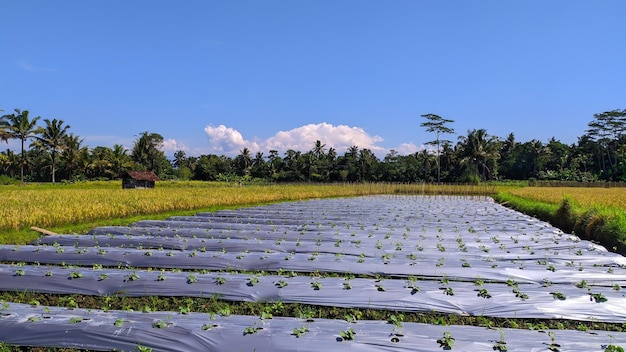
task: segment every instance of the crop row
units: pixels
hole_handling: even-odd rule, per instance
[[[337,351],[370,351],[383,349],[392,351],[428,351],[453,349],[464,351],[526,351],[531,350],[570,351],[616,351],[609,347],[618,348],[619,333],[597,331],[492,329],[482,327],[429,325],[403,322],[396,315],[385,321],[367,321],[357,320],[352,317],[345,320],[332,320],[313,318],[285,318],[273,317],[269,314],[254,316],[218,315],[188,312],[156,312],[104,311],[4,303],[0,309],[0,339],[20,345],[54,345],[64,347],[86,347],[97,350],[116,350],[203,351],[249,351],[252,345],[255,351],[318,351],[322,349]]]

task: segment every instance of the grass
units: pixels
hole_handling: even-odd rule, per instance
[[[520,187],[498,192],[494,197],[495,200],[519,211],[550,223],[568,233],[573,233],[584,239],[590,240],[601,244],[607,248],[622,254],[626,254],[626,188],[604,188],[556,187]]]

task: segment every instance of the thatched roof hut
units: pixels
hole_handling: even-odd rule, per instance
[[[159,180],[158,176],[154,172],[150,171],[126,171],[122,176],[122,188],[155,188],[155,182]]]

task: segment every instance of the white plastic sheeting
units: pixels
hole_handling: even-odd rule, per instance
[[[141,221],[127,227],[101,227],[83,236],[65,235],[45,237],[29,246],[0,246],[0,260],[10,264],[0,265],[0,289],[8,290],[109,295],[120,292],[130,296],[161,295],[207,296],[218,294],[225,299],[247,301],[277,301],[348,307],[364,307],[405,311],[434,311],[457,314],[515,318],[527,317],[621,322],[626,319],[626,299],[621,289],[626,286],[626,259],[594,244],[562,232],[546,223],[505,208],[486,198],[399,196],[383,196],[303,201],[213,213],[202,213],[192,217],[175,217],[162,221]],[[160,280],[158,268],[226,270],[318,272],[361,274],[383,279],[351,279],[349,291],[345,289],[343,278],[260,276],[257,285],[248,285],[249,275],[222,273],[199,274],[165,272],[166,280]],[[312,345],[310,349],[405,350],[404,341],[389,344],[389,335],[361,328],[367,326],[381,328],[381,322],[359,322],[361,339],[349,344],[336,344],[335,340]],[[207,341],[191,331],[177,329],[134,330],[143,340],[166,349],[179,350],[162,341],[193,340],[188,350],[201,346],[206,350],[219,346],[234,350],[228,342]],[[308,346],[301,348],[301,340],[283,342],[281,333],[265,326],[261,333],[246,336],[257,350],[309,350]],[[490,350],[493,345],[468,333],[490,334],[479,328],[455,328],[456,349],[471,351]],[[558,330],[557,337],[566,336],[569,351],[593,351],[610,342],[604,333],[601,341],[586,338],[593,335]],[[411,349],[438,350],[425,342],[435,341],[446,327],[418,326]],[[547,350],[546,339],[520,335],[519,350]],[[222,336],[241,341],[240,329],[236,332],[222,328]],[[104,337],[109,333],[106,329],[95,340],[113,344]],[[45,264],[86,266],[90,268],[64,268]],[[226,284],[216,284],[217,276],[226,277]],[[288,284],[283,289],[275,285],[281,280]],[[507,336],[527,333],[512,330]],[[173,331],[175,335],[163,336],[162,331]],[[290,319],[273,319],[274,327],[280,322]],[[89,269],[96,264],[111,268]],[[80,277],[72,278],[72,272],[80,272]],[[250,324],[252,317],[240,317]],[[319,282],[319,289],[314,289],[313,282]]]
[[[587,321],[620,322],[626,321],[626,298],[623,292],[604,286],[592,286],[579,288],[572,284],[552,284],[547,286],[536,284],[518,284],[511,287],[501,283],[484,283],[478,287],[474,282],[387,279],[383,280],[370,279],[314,278],[305,276],[289,277],[270,275],[265,276],[221,273],[202,274],[179,272],[161,272],[138,270],[51,268],[32,266],[11,267],[0,265],[0,290],[6,291],[81,294],[85,295],[166,296],[210,297],[217,294],[223,300],[236,301],[254,301],[315,304],[325,306],[369,308],[413,312],[438,312],[462,315],[517,318],[564,319]],[[591,294],[602,295],[607,301],[597,302]],[[255,278],[259,282],[251,286],[250,278]],[[225,283],[219,284],[217,278],[224,279]],[[349,284],[349,291],[344,284]]]
[[[404,323],[398,328],[383,321],[360,321],[350,322],[341,320],[282,318],[265,319],[249,316],[223,316],[197,313],[183,314],[172,312],[144,313],[124,311],[107,311],[35,306],[7,303],[0,310],[0,340],[13,345],[67,347],[95,350],[118,350],[133,351],[139,346],[150,348],[154,351],[254,351],[258,352],[303,351],[401,351],[428,352],[445,350],[439,342],[447,332],[454,343],[452,350],[477,352],[494,350],[497,343],[501,341],[508,351],[547,351],[553,346],[552,351],[587,352],[603,351],[609,343],[617,346],[626,344],[626,333],[595,331],[551,330],[492,329],[469,326],[447,326]],[[342,339],[340,333],[353,330],[353,340]],[[298,329],[303,332],[298,338],[293,329]]]

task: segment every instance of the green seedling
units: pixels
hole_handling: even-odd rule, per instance
[[[455,340],[451,335],[450,332],[443,332],[443,337],[437,340],[438,344],[439,342],[439,347],[443,348],[443,350],[451,350],[454,344]]]
[[[349,328],[349,329],[342,331],[339,334],[342,340],[346,340],[349,341],[354,340],[356,333],[352,328]]]

